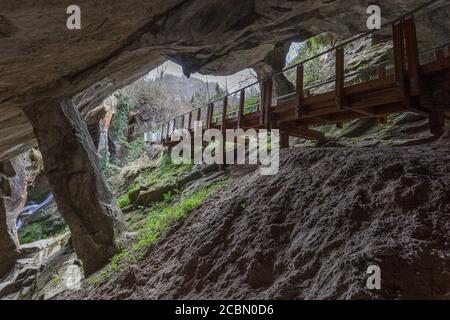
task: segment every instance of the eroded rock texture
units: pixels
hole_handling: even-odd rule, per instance
[[[318,0],[296,1],[272,0],[163,0],[148,1],[128,0],[105,3],[85,0],[76,1],[82,12],[82,28],[79,32],[66,29],[66,9],[70,2],[53,0],[24,1],[19,7],[15,0],[3,0],[0,4],[0,122],[0,160],[21,152],[20,148],[29,146],[34,140],[31,128],[19,110],[43,98],[75,97],[75,102],[82,111],[96,106],[115,90],[137,79],[169,58],[182,65],[186,74],[197,72],[226,75],[254,65],[263,60],[276,44],[292,41],[300,41],[320,32],[333,32],[342,37],[347,37],[366,30],[367,6],[374,3],[368,0]],[[420,41],[438,45],[449,33],[447,1],[439,0],[431,9],[435,11],[419,28]],[[394,1],[378,1],[382,9],[383,20],[388,21],[429,1],[425,0],[398,0]]]
[[[419,146],[366,148],[333,147],[319,148],[292,148],[280,152],[280,171],[274,176],[262,176],[256,171],[231,182],[161,236],[158,244],[143,252],[144,259],[115,274],[102,285],[89,285],[67,297],[74,299],[309,299],[448,299],[450,290],[448,247],[450,240],[450,224],[448,220],[450,209],[450,136],[447,132],[440,140]],[[375,264],[381,268],[382,290],[369,290],[366,285],[368,277],[366,268]]]
[[[278,43],[272,51],[268,53],[264,60],[254,65],[253,69],[254,69],[256,73],[259,81],[261,80],[281,71],[282,71],[285,65],[286,56],[289,51],[290,43]],[[294,91],[294,86],[282,73],[273,78],[274,83],[273,84],[275,93],[278,97],[289,93]]]
[[[59,210],[69,226],[72,236],[74,248],[78,256],[83,262],[85,273],[90,274],[105,264],[118,250],[115,240],[121,231],[120,211],[116,208],[113,197],[100,171],[96,150],[87,128],[78,111],[71,101],[64,99],[58,101],[48,101],[25,108],[25,114],[34,127],[34,131],[40,146],[44,162],[44,170],[49,182]],[[50,108],[54,112],[47,112]]]
[[[2,278],[14,265],[19,252],[19,245],[16,227],[16,220],[26,202],[27,177],[25,172],[26,162],[25,156],[21,155],[11,160],[0,163],[0,278]]]

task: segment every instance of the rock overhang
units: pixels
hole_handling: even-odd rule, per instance
[[[168,59],[181,64],[186,75],[194,72],[225,75],[233,73],[258,63],[272,50],[277,43],[294,40],[300,41],[322,32],[333,32],[342,37],[347,37],[366,30],[367,6],[374,1],[353,0],[339,1],[308,0],[304,1],[256,0],[251,1],[229,0],[181,0],[151,1],[132,0],[110,3],[101,3],[84,0],[76,1],[81,10],[82,29],[70,31],[66,27],[66,8],[70,5],[69,1],[24,1],[19,5],[13,0],[3,0],[0,6],[0,100],[0,160],[10,157],[33,143],[34,138],[27,120],[21,114],[20,109],[38,103],[63,96],[72,97],[82,112],[87,112],[116,90],[136,80]],[[380,3],[384,22],[388,21],[429,1],[422,0],[400,0]],[[443,0],[438,2],[434,8],[439,15],[446,15],[445,10],[438,9],[447,3]],[[448,34],[450,29],[448,25],[442,27],[443,34]],[[418,32],[429,33],[426,27]]]

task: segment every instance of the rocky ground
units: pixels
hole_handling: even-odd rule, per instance
[[[128,192],[131,203],[123,208],[128,227],[122,246],[130,246],[135,240],[139,229],[148,217],[150,202],[162,201],[169,191],[187,195],[219,181],[226,181],[226,187],[188,215],[187,219],[176,223],[149,249],[144,250],[144,259],[112,273],[104,283],[93,283],[91,279],[83,280],[82,268],[72,248],[69,233],[23,245],[16,270],[0,281],[0,299],[74,299],[251,298],[303,299],[400,298],[449,298],[450,262],[449,244],[450,238],[449,157],[450,139],[448,133],[436,142],[429,133],[427,119],[417,115],[406,113],[389,117],[384,125],[370,119],[356,120],[339,129],[333,126],[323,128],[328,138],[318,144],[291,138],[291,148],[282,151],[279,174],[269,177],[260,176],[254,166],[231,166],[223,173],[212,166],[174,167],[168,163],[161,166],[161,148],[152,148],[140,159],[124,167],[111,181],[119,199]],[[64,228],[57,210],[41,210],[20,232],[22,241],[35,238]],[[380,265],[382,273],[382,291],[366,290],[367,267],[373,264]],[[175,196],[171,203],[179,202]]]
[[[58,297],[82,299],[269,299],[371,299],[450,298],[450,223],[449,219],[450,209],[450,135],[448,133],[438,141],[413,146],[345,147],[294,148],[281,152],[280,172],[274,176],[262,176],[256,171],[229,183],[181,222],[176,223],[155,245],[145,252],[145,258],[112,275],[104,284],[84,283],[83,289]],[[367,267],[375,264],[381,268],[381,290],[366,289]]]
[[[81,265],[77,258],[70,241],[70,235],[68,232],[60,236],[45,240],[38,241],[28,244],[22,245],[19,259],[14,270],[7,275],[0,284],[0,299],[50,299],[64,291],[70,289],[80,289],[83,274]]]

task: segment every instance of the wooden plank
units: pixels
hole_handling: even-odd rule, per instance
[[[336,71],[335,77],[336,75],[335,84],[335,94],[336,104],[338,108],[343,109],[345,104],[344,100],[345,98],[344,94],[345,72],[344,49],[343,47],[338,47],[336,50],[336,63],[335,68],[336,66]]]
[[[335,93],[334,91],[330,91],[330,92],[323,93],[312,96],[305,97],[304,100],[304,105],[308,106],[314,104],[323,102],[328,101],[334,101],[335,97]]]
[[[435,55],[437,63],[438,62],[442,62],[440,63],[444,62],[445,58],[444,51],[441,49],[437,50],[436,49]]]
[[[287,134],[298,137],[308,139],[315,140],[319,140],[323,139],[324,135],[324,133],[319,131],[303,127],[298,128],[300,127],[289,125],[281,125],[279,129],[281,134]]]
[[[346,97],[351,95],[364,93],[368,92],[372,92],[375,90],[385,89],[390,88],[396,85],[396,81],[395,76],[388,76],[386,77],[381,79],[371,80],[367,82],[353,85],[345,88],[344,93]]]
[[[301,65],[297,66],[296,73],[296,114],[299,119],[303,113],[304,109],[303,103],[304,75],[304,69],[303,64],[299,64]]]
[[[378,79],[382,79],[386,77],[386,68],[387,67],[383,66],[377,69],[377,75]]]
[[[381,124],[387,124],[387,117],[380,117],[379,119],[378,117],[378,122]]]
[[[378,105],[387,104],[396,102],[401,103],[402,99],[400,93],[397,89],[391,89],[384,92],[379,92],[379,94],[373,94],[365,96],[361,95],[356,97],[352,97],[351,102],[351,109],[363,108],[374,107]]]
[[[289,148],[289,135],[284,133],[281,133],[280,136],[280,147],[281,149],[285,149]]]
[[[407,70],[409,85],[409,92],[410,96],[415,97],[420,96],[420,66],[418,50],[417,38],[414,17],[411,16],[405,19],[404,24],[404,33],[406,50],[407,64]]]
[[[352,111],[359,114],[364,116],[366,117],[370,117],[374,116],[374,113],[365,109],[351,108],[351,112]]]
[[[443,135],[444,131],[445,121],[442,112],[436,110],[432,110],[428,115],[430,131],[435,137],[439,137]]]
[[[241,128],[244,122],[244,116],[245,98],[245,90],[241,90],[240,92],[240,96],[238,114],[238,120],[237,127],[240,128]]]

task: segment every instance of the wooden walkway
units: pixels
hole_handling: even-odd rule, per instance
[[[254,84],[260,86],[260,102],[253,111],[245,113],[246,95],[245,88],[226,96],[207,105],[176,117],[164,123],[158,131],[152,135],[151,142],[171,147],[178,142],[170,140],[171,133],[178,128],[184,128],[193,132],[193,122],[204,119],[203,129],[216,128],[225,132],[226,129],[279,129],[281,136],[281,147],[288,147],[289,136],[311,139],[322,139],[324,134],[313,127],[334,124],[341,126],[343,122],[364,118],[378,118],[382,123],[388,115],[405,111],[410,111],[429,115],[431,132],[437,136],[443,133],[444,119],[450,111],[450,45],[432,50],[433,61],[421,65],[420,61],[414,16],[411,15],[389,24],[392,29],[393,57],[393,69],[388,71],[384,65],[370,71],[372,79],[356,84],[346,85],[344,46],[360,38],[356,38],[323,53],[324,54],[335,51],[335,75],[329,83],[334,84],[334,89],[324,93],[311,95],[308,88],[304,88],[304,64],[313,58],[284,70],[295,69],[296,89],[294,93],[280,98],[273,98],[273,80],[277,74]],[[240,98],[237,106],[230,108],[227,102],[238,94]],[[216,108],[220,103],[220,108]]]

